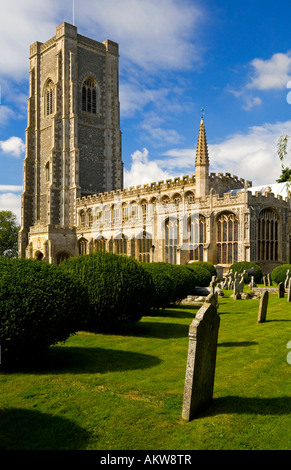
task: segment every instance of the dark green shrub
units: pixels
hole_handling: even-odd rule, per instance
[[[187,264],[187,268],[194,272],[195,278],[195,286],[198,287],[205,287],[209,286],[213,274],[212,274],[211,270],[206,268],[201,264],[192,263],[188,265]]]
[[[71,258],[60,265],[58,268],[72,275],[85,286],[88,292],[90,304],[90,318],[87,325],[87,329],[92,331],[110,327],[115,328],[115,325],[127,321],[139,321],[143,315],[147,314],[152,305],[153,293],[153,288],[151,276],[145,271],[140,263],[129,257],[105,252],[103,253],[99,252],[97,253]]]
[[[175,301],[175,284],[172,278],[169,273],[167,266],[163,267],[164,263],[142,263],[144,269],[151,275],[153,283],[154,291],[152,306],[155,308],[163,308],[168,307],[170,303]]]
[[[244,270],[252,269],[253,267],[254,271],[254,274],[255,282],[259,284],[262,280],[262,270],[260,266],[252,262],[241,261],[243,262],[238,262],[231,265],[230,268],[234,272],[243,273]]]
[[[168,304],[175,302],[180,301],[188,295],[192,294],[195,286],[196,281],[196,277],[193,271],[189,269],[186,265],[174,265],[164,262],[159,262],[155,263],[150,263],[151,265],[150,269],[153,271],[154,269],[159,272],[159,276],[155,278],[156,283],[156,291],[161,288],[161,284],[157,284],[163,282],[164,290],[166,283],[168,283],[168,276],[172,281],[172,289],[168,299]]]
[[[284,283],[286,278],[286,274],[289,268],[291,275],[291,265],[289,264],[283,264],[283,265],[276,267],[271,273],[271,278],[274,282],[278,284],[281,282],[283,282]]]
[[[216,268],[215,267],[211,262],[201,261],[196,261],[194,262],[189,263],[186,265],[192,268],[192,267],[199,266],[206,269],[210,272],[211,276],[216,276],[217,274]]]
[[[24,359],[31,356],[37,356],[39,352],[60,341],[64,341],[73,333],[81,329],[88,310],[88,299],[87,294],[83,287],[70,276],[60,271],[58,267],[34,260],[8,259],[1,258],[0,263],[0,341],[2,356],[2,363],[11,362],[19,358]]]

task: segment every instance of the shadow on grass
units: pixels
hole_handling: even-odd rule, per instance
[[[10,409],[0,410],[0,450],[77,450],[86,448],[86,444],[90,437],[89,433],[69,420],[58,416],[54,416],[34,410],[28,410],[27,409]]]
[[[241,347],[257,345],[258,343],[254,341],[242,341],[240,342],[228,342],[218,343],[217,346],[220,347]]]
[[[203,416],[213,416],[221,414],[245,414],[268,415],[287,415],[291,413],[291,397],[285,396],[273,398],[244,397],[232,396],[228,396],[220,398],[214,399],[209,409],[203,413]]]
[[[119,372],[130,370],[144,369],[154,367],[160,364],[161,360],[156,356],[128,351],[98,348],[70,347],[53,346],[47,353],[28,363],[11,366],[7,370],[3,367],[4,371],[10,373],[18,372],[27,373],[46,374],[44,373],[56,374],[69,373],[73,374]]]
[[[171,309],[155,310],[151,310],[150,314],[146,316],[148,317],[153,316],[151,317],[174,318],[186,318],[193,319],[199,309],[199,307],[191,306],[193,307],[186,306],[182,306],[180,307],[176,307],[176,311],[175,308]]]
[[[119,329],[115,331],[111,329],[108,333],[110,335],[114,334],[124,336],[130,336],[148,338],[164,339],[179,338],[188,337],[189,327],[191,321],[188,322],[190,323],[185,325],[178,323],[167,323],[163,321],[152,321],[148,320],[143,322],[128,323],[125,325],[120,325]],[[189,316],[189,320],[194,319],[194,315]],[[106,334],[106,330],[101,333]],[[186,318],[184,317],[176,317],[179,318]]]

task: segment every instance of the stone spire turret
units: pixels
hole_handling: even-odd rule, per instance
[[[196,152],[195,166],[200,165],[208,165],[209,167],[209,162],[208,149],[204,121],[203,116],[201,119],[199,131],[197,147]]]
[[[196,192],[196,197],[203,197],[209,194],[209,159],[207,142],[204,121],[203,116],[201,119],[198,138],[196,153],[195,164],[195,170]]]

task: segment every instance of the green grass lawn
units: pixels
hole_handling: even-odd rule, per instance
[[[232,291],[225,291],[226,296],[220,299],[219,313],[221,317],[218,342],[213,404],[196,419],[187,424],[181,417],[188,346],[188,328],[198,308],[181,307],[160,311],[154,316],[144,317],[140,322],[119,330],[116,334],[95,334],[80,332],[65,343],[51,348],[48,357],[37,366],[28,365],[21,370],[5,371],[1,364],[0,383],[0,449],[37,449],[140,450],[273,449],[291,449],[291,365],[287,361],[287,344],[291,339],[291,304],[273,294],[269,297],[267,321],[261,324],[257,323],[259,299],[235,300],[229,297]]]

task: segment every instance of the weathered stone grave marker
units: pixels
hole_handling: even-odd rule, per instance
[[[282,282],[281,281],[278,285],[278,297],[280,298],[284,298],[285,289],[284,287],[284,283]]]
[[[182,418],[187,421],[194,419],[200,412],[207,408],[212,400],[213,394],[218,334],[220,319],[217,310],[212,304],[204,303],[197,313],[189,328],[189,342],[187,363],[183,404]]]
[[[288,287],[287,292],[287,302],[291,302],[291,279],[289,279]]]
[[[258,323],[261,323],[266,321],[267,308],[268,306],[269,293],[266,289],[262,294],[259,307],[258,318]]]
[[[211,293],[206,297],[205,302],[211,304],[217,309],[219,305],[218,298],[218,294],[216,291],[215,293]]]

